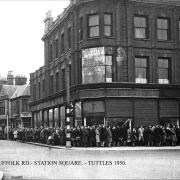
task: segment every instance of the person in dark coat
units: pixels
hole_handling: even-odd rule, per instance
[[[80,147],[82,144],[82,132],[80,127],[77,127],[76,132],[76,143],[77,147]]]
[[[180,145],[180,128],[178,124],[175,129],[177,138],[177,145]]]
[[[95,147],[96,145],[96,138],[95,127],[93,126],[91,127],[89,127],[89,143],[90,147]]]
[[[89,135],[87,127],[83,127],[82,132],[82,142],[84,147],[88,147],[88,137]]]
[[[102,125],[100,131],[100,136],[101,134],[100,139],[101,143],[101,147],[104,147],[105,145],[105,143],[107,139],[107,133],[106,129],[104,125]]]

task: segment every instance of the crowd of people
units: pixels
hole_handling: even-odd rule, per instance
[[[180,145],[180,130],[179,126],[175,126],[171,124],[164,126],[160,125],[143,127],[135,128],[130,128],[127,126],[113,126],[113,127],[101,125],[95,126],[87,126],[75,127],[71,128],[71,143],[73,147],[99,147],[122,146],[173,146]],[[24,142],[34,142],[54,145],[65,146],[66,142],[66,127],[62,128],[51,128],[47,127],[45,128],[42,127],[38,128],[17,128],[9,130],[9,139]]]

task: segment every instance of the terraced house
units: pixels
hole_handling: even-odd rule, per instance
[[[58,18],[54,22],[49,12],[45,20],[46,28],[43,36],[45,57],[44,62],[44,66],[32,73],[30,78],[31,86],[31,107],[33,114],[33,120],[32,122],[34,126],[48,126],[52,127],[65,125],[65,113],[66,89],[70,84],[70,101],[73,105],[75,113],[72,119],[71,125],[75,126],[80,125],[91,125],[98,124],[115,125],[123,123],[128,119],[131,119],[135,127],[170,123],[179,124],[180,112],[180,2],[172,0],[73,0],[70,4]]]

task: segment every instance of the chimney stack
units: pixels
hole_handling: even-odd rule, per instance
[[[14,74],[13,76],[12,71],[8,71],[7,80],[7,85],[14,85]]]

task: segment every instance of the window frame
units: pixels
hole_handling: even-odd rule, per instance
[[[156,36],[158,41],[170,41],[171,39],[171,19],[167,17],[157,17],[156,22]],[[167,20],[167,29],[166,29],[162,27],[163,28],[158,28],[158,19],[161,20]],[[167,39],[162,39],[164,38],[160,39],[158,36],[158,30],[163,32],[166,31],[167,35]]]
[[[79,41],[83,41],[84,37],[83,39],[84,30],[83,27],[84,19],[82,15],[80,18],[79,16]]]
[[[49,45],[49,62],[52,62],[53,60],[53,44],[51,42]]]
[[[59,72],[57,70],[56,75],[56,92],[60,91],[59,90]]]
[[[178,21],[178,40],[180,43],[180,18]]]
[[[65,35],[63,31],[60,35],[61,44],[60,49],[61,47],[61,54],[65,53]]]
[[[59,39],[57,39],[59,38],[55,39],[55,58],[58,58],[59,54],[58,50],[59,52]]]
[[[147,56],[135,56],[134,61],[134,77],[135,83],[146,84],[150,83],[149,82],[149,57]],[[137,82],[136,71],[136,69],[145,69],[146,71],[146,82]],[[136,66],[136,59],[145,59],[146,61],[146,66],[145,67],[141,66]]]
[[[88,34],[87,32],[88,38],[92,39],[90,38],[96,38],[100,37],[100,14],[99,13],[95,13],[93,14],[88,14],[87,17],[88,17],[87,20],[88,18],[87,22],[88,24],[87,28]],[[95,25],[91,26],[89,24],[90,20],[90,16],[91,18],[93,16],[98,16],[99,19],[97,20],[99,21],[98,24],[99,25]],[[90,29],[92,28],[96,28],[94,27],[98,27],[98,35],[96,36],[90,36]]]
[[[67,29],[67,44],[69,49],[71,49],[72,44],[71,40],[72,40],[71,34],[72,28],[70,25]]]
[[[89,84],[96,83],[94,84],[99,83],[109,83],[113,82],[113,55],[111,54],[106,53],[106,52],[105,48],[107,47],[103,47],[104,49],[104,64],[103,64],[96,66],[98,65],[93,65],[87,66],[84,68],[88,67],[91,68],[98,67],[102,68],[101,70],[103,69],[104,74],[103,75],[103,81],[100,81],[100,79],[96,79],[98,80],[94,82],[89,82],[91,81],[85,82],[85,80],[83,78],[84,74],[85,75],[83,70],[84,70],[82,65],[82,84]],[[110,67],[111,71],[111,77],[109,77],[108,78],[107,73],[108,75],[107,70],[108,72],[107,68]],[[110,57],[111,57],[111,62],[110,66],[108,63],[107,65],[107,58]],[[98,48],[100,47],[96,47],[94,48]],[[88,48],[86,49],[90,49],[92,48]],[[82,58],[82,62],[83,64],[83,60]],[[111,79],[110,81],[107,79]]]
[[[104,36],[107,37],[112,37],[113,35],[113,14],[109,12],[105,12],[103,16],[104,20],[103,18],[104,22]],[[110,24],[105,24],[105,15],[110,15],[110,22],[111,20]],[[106,35],[105,33],[105,29],[106,27],[110,27],[111,34],[110,35]]]
[[[171,73],[171,58],[167,57],[158,57],[158,66],[157,64],[158,68],[158,84],[171,84],[172,79],[170,78],[172,78]],[[159,76],[159,72],[160,68],[162,70],[167,70],[168,76],[168,83],[160,83],[159,80],[160,80]],[[168,62],[168,68],[161,68],[163,67],[159,68],[159,60],[164,60],[162,61],[167,60]],[[165,80],[164,78],[163,80]]]
[[[141,39],[139,40],[143,39],[141,40],[145,39],[149,39],[149,23],[148,16],[146,15],[141,15],[135,14],[134,16],[133,23],[134,37],[136,39]],[[137,26],[135,26],[135,18],[144,18],[145,20],[145,27]],[[144,37],[140,38],[142,37],[136,37],[136,32],[135,34],[136,30],[135,32],[136,29],[144,29],[145,31]]]

